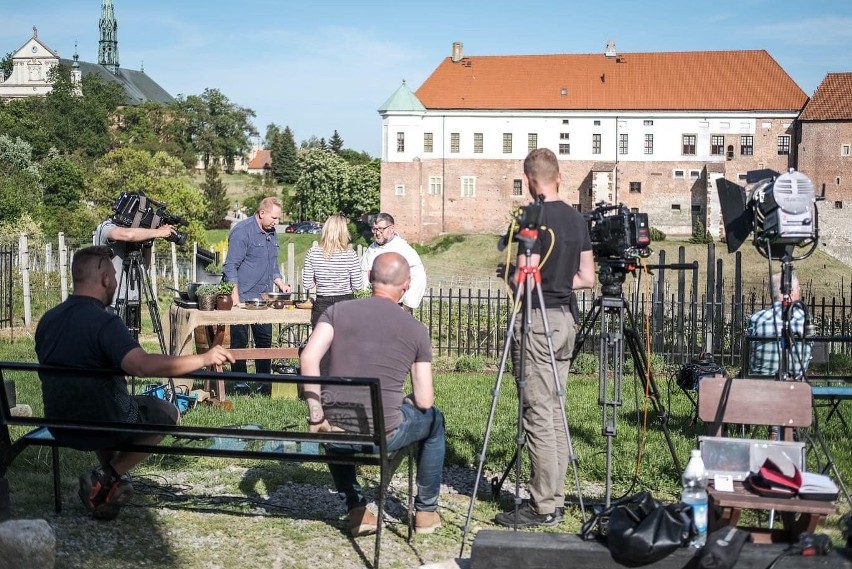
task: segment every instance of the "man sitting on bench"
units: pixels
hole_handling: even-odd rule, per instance
[[[380,379],[388,451],[395,451],[417,442],[417,487],[414,524],[416,533],[431,533],[442,525],[437,510],[445,448],[444,414],[435,407],[431,365],[432,353],[429,334],[424,326],[398,305],[410,284],[409,264],[401,254],[390,252],[377,256],[370,272],[373,297],[342,302],[329,307],[321,316],[301,355],[301,373],[306,376],[320,376],[320,360],[328,353],[329,376],[374,377]],[[342,430],[368,433],[369,399],[364,390],[356,392],[344,386],[322,386],[314,384],[305,386],[305,396],[308,406],[308,422],[311,432]],[[349,511],[349,529],[352,536],[369,535],[377,531],[377,517],[365,507],[367,503],[356,480],[356,468],[352,465],[328,464],[332,478]],[[406,376],[410,371],[414,393],[404,398],[403,391]]]
[[[750,347],[750,354],[745,377],[775,377],[778,372],[782,355],[778,345],[783,331],[783,294],[781,288],[781,272],[772,274],[770,282],[770,290],[773,300],[773,306],[756,312],[750,316],[747,332],[748,336],[763,336],[775,340],[752,340]],[[792,356],[787,369],[795,378],[801,377],[810,364],[812,347],[812,342],[795,341],[790,352]],[[790,329],[792,336],[800,339],[804,337],[805,312],[800,306],[794,305],[789,312]],[[801,293],[798,280],[794,272],[791,276],[790,302],[796,303],[801,299]]]
[[[229,352],[219,345],[201,355],[173,356],[145,353],[118,316],[106,310],[117,287],[116,272],[111,262],[112,252],[107,246],[92,246],[74,253],[72,268],[73,292],[66,300],[46,313],[37,324],[35,347],[40,364],[82,368],[79,376],[70,377],[66,374],[40,373],[46,418],[53,419],[175,425],[180,416],[175,406],[158,398],[129,395],[126,378],[122,375],[87,375],[86,370],[121,370],[128,375],[146,377],[166,377],[183,375],[200,368],[235,361]],[[145,454],[112,450],[126,443],[157,444],[163,437],[159,435],[150,435],[83,432],[68,429],[51,429],[51,433],[62,445],[79,450],[95,450],[100,465],[80,477],[79,497],[95,519],[111,520],[117,517],[121,505],[128,503],[133,491],[127,472],[145,458]]]

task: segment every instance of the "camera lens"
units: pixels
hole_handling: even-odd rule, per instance
[[[187,233],[183,232],[176,232],[167,237],[166,241],[172,242],[180,246],[184,246],[188,238]]]

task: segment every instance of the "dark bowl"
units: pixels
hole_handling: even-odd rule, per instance
[[[177,291],[177,293],[180,299],[181,300],[185,302],[191,302],[189,298],[189,296],[188,292],[184,291]]]
[[[279,292],[266,292],[262,293],[263,300],[270,302],[290,300],[291,293]]]
[[[197,282],[191,282],[187,284],[188,301],[193,302],[197,302],[197,298],[196,291],[203,283]]]

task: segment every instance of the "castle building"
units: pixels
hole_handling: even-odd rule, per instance
[[[464,56],[461,43],[454,43],[452,51],[414,93],[404,82],[379,109],[382,124],[381,209],[392,213],[408,239],[423,240],[445,233],[503,233],[513,208],[530,200],[522,178],[522,161],[531,149],[547,147],[560,158],[562,199],[587,212],[598,202],[619,203],[649,214],[650,225],[670,234],[689,234],[697,220],[718,236],[723,227],[714,181],[720,177],[741,182],[749,170],[767,168],[782,171],[796,164],[795,121],[809,97],[765,50],[641,53],[618,53],[610,41],[604,53],[515,56]]]

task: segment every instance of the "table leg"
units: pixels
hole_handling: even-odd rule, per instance
[[[222,345],[224,341],[225,329],[224,325],[220,325],[214,326],[210,325],[205,327],[207,345],[209,349],[217,345]],[[215,394],[215,398],[211,397],[214,401],[224,402],[227,399],[225,389],[225,380],[216,380]],[[211,381],[206,379],[204,389],[209,392],[211,389]],[[222,372],[222,365],[216,365],[212,371]]]

